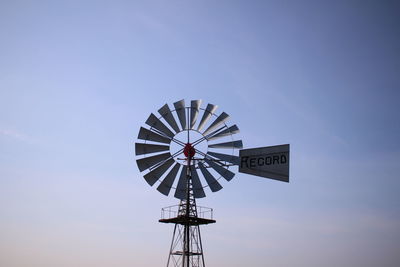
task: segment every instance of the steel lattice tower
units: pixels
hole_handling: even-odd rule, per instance
[[[210,219],[202,218],[198,216],[196,201],[194,196],[191,176],[190,165],[194,151],[191,145],[186,145],[184,154],[187,155],[187,167],[188,165],[186,176],[187,181],[186,192],[186,200],[181,200],[178,209],[177,216],[169,219],[160,219],[159,222],[166,223],[175,223],[168,260],[167,267],[173,266],[174,267],[205,267],[204,257],[201,238],[200,225],[214,223],[217,221]]]

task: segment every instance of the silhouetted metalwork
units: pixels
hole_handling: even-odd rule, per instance
[[[184,200],[181,200],[179,205],[167,207],[162,209],[162,218],[158,222],[175,224],[167,263],[167,267],[171,266],[176,267],[185,266],[201,267],[205,266],[203,250],[200,229],[200,225],[215,223],[216,221],[212,219],[212,209],[203,207],[198,207],[196,204],[196,200],[194,197],[191,182],[191,178],[189,175],[187,180],[188,198]],[[198,208],[203,211],[198,212]]]
[[[162,217],[158,222],[175,224],[168,259],[167,266],[192,267],[204,267],[205,263],[200,231],[200,225],[215,223],[212,209],[198,206],[196,204],[196,199],[206,197],[205,188],[209,187],[212,192],[216,192],[222,189],[221,180],[231,181],[235,174],[228,168],[239,164],[239,158],[234,152],[238,149],[243,147],[242,140],[234,140],[233,135],[239,132],[239,128],[235,125],[229,127],[226,123],[230,118],[227,113],[223,112],[219,115],[214,114],[218,106],[208,103],[205,109],[201,108],[202,100],[192,100],[189,107],[184,105],[186,101],[182,100],[174,103],[175,110],[171,110],[167,103],[158,110],[160,118],[151,113],[146,122],[150,129],[141,127],[137,138],[142,141],[135,144],[136,154],[144,156],[136,161],[140,172],[145,171],[144,177],[147,183],[152,186],[158,182],[157,190],[164,195],[170,195],[171,189],[175,189],[174,196],[180,200],[180,204],[162,209]],[[201,144],[206,144],[206,149],[198,149]],[[172,151],[171,145],[177,146],[176,151]],[[230,150],[231,154],[225,154],[225,150]],[[194,133],[198,135],[195,140],[192,136]],[[181,133],[185,133],[183,139]]]
[[[189,106],[185,106],[185,101],[181,100],[174,103],[175,110],[171,110],[167,103],[158,110],[160,117],[151,113],[145,123],[151,128],[140,128],[138,139],[142,141],[135,144],[136,155],[143,155],[143,158],[137,160],[138,167],[141,172],[145,171],[144,177],[147,183],[152,186],[158,182],[157,190],[167,196],[175,188],[174,197],[180,199],[180,204],[162,209],[161,223],[170,223],[175,224],[168,259],[167,266],[182,267],[205,267],[204,256],[200,231],[200,225],[215,223],[211,208],[197,207],[195,199],[207,196],[204,190],[207,186],[213,193],[222,189],[221,181],[230,181],[236,175],[229,167],[234,166],[239,166],[239,172],[265,177],[282,181],[289,182],[289,145],[284,145],[250,149],[240,150],[239,156],[235,154],[236,150],[243,148],[242,140],[234,140],[234,135],[238,133],[239,129],[236,125],[228,126],[226,122],[231,118],[227,113],[223,112],[219,115],[214,114],[218,106],[208,103],[205,109],[201,108],[202,100],[192,100]],[[206,143],[206,149],[200,150],[198,145]],[[231,154],[224,154],[224,150],[230,150]],[[171,145],[177,145],[177,149],[173,150]],[[195,133],[202,137],[191,137]],[[199,114],[201,118],[198,122]]]

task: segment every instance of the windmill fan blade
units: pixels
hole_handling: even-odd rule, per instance
[[[199,111],[199,110],[202,100],[193,100],[191,101],[190,116],[190,129],[194,129],[193,128],[196,122]]]
[[[158,152],[167,151],[169,150],[169,146],[159,145],[150,144],[142,143],[135,143],[135,149],[136,155],[139,155],[153,153]]]
[[[209,132],[213,130],[217,127],[222,124],[229,119],[229,115],[224,112],[223,113],[219,115],[215,121],[204,131],[203,135],[207,135]]]
[[[212,174],[204,167],[203,163],[199,162],[198,164],[201,171],[212,192],[216,192],[222,189],[222,187]]]
[[[192,165],[191,167],[190,165],[192,183],[193,187],[193,193],[195,198],[201,198],[205,197],[205,194],[201,183],[197,172],[195,167]]]
[[[233,178],[235,174],[227,169],[217,164],[211,160],[206,158],[205,160],[207,164],[211,167],[223,177],[228,181],[229,181]]]
[[[152,113],[151,114],[145,123],[154,128],[158,130],[162,133],[172,138],[174,135],[174,133],[168,128]]]
[[[209,151],[210,152],[206,153],[214,157],[223,161],[225,161],[231,163],[235,165],[239,165],[239,157],[237,156],[225,154],[219,153],[217,153]]]
[[[222,143],[214,144],[208,146],[211,148],[243,148],[243,145],[242,140],[237,140],[239,141],[234,141]]]
[[[179,199],[181,199],[181,200],[186,198],[186,193],[187,175],[187,166],[183,166],[177,186],[174,196]]]
[[[167,170],[175,161],[172,158],[162,164],[158,167],[146,174],[144,177],[148,184],[152,186]]]
[[[174,106],[176,111],[181,125],[182,126],[182,130],[185,130],[186,128],[186,117],[185,104],[184,100],[181,100],[176,102],[175,101]]]
[[[208,104],[205,111],[204,112],[201,120],[197,129],[198,131],[202,131],[201,130],[210,118],[217,108],[218,107],[217,105],[209,104]]]
[[[165,104],[165,105],[158,110],[158,111],[160,114],[166,121],[174,130],[176,133],[180,131],[180,130],[174,118],[170,109],[169,108],[168,104]]]
[[[141,127],[138,135],[138,139],[145,140],[169,144],[171,141],[171,140],[158,134],[151,131],[145,128]]]
[[[157,155],[144,158],[137,160],[137,164],[140,171],[142,171],[151,167],[158,163],[159,163],[167,159],[172,156],[171,155],[170,152],[166,152],[168,153],[165,153]]]
[[[207,140],[211,140],[219,138],[233,134],[235,134],[239,132],[239,128],[235,125],[234,125],[230,127],[229,128],[219,132],[217,131],[210,134],[206,138]]]
[[[168,196],[169,193],[176,176],[177,176],[180,166],[180,164],[176,163],[174,166],[164,179],[157,188],[158,191],[163,194],[167,196]]]

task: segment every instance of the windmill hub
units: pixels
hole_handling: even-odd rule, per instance
[[[184,148],[184,154],[187,158],[192,159],[194,157],[195,153],[195,149],[192,145],[191,143],[187,143]]]
[[[185,165],[187,164],[187,160],[191,154],[190,165],[197,164],[199,160],[203,160],[205,155],[208,153],[208,141],[204,139],[202,134],[194,130],[184,130],[174,135],[174,140],[176,140],[180,143],[172,142],[170,144],[170,155],[178,154],[174,158],[175,162]],[[201,142],[195,142],[198,140],[205,140]],[[189,141],[188,138],[188,133],[189,135]],[[192,151],[192,153],[189,152]]]

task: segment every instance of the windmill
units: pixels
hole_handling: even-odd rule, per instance
[[[144,173],[143,177],[150,186],[156,185],[159,192],[167,196],[171,194],[180,201],[178,205],[162,208],[162,217],[158,222],[175,224],[168,259],[167,266],[200,267],[205,265],[200,230],[200,225],[215,223],[211,208],[197,206],[196,199],[205,197],[207,191],[216,192],[222,189],[222,184],[231,180],[236,175],[232,170],[233,166],[239,166],[240,172],[286,181],[286,175],[288,180],[288,157],[289,149],[288,145],[253,149],[241,150],[238,157],[238,150],[243,148],[242,141],[235,139],[235,135],[240,131],[236,125],[228,125],[229,115],[224,112],[217,115],[217,106],[209,103],[203,109],[201,100],[192,100],[187,107],[183,99],[174,103],[172,110],[167,103],[158,110],[158,116],[152,113],[145,122],[146,126],[140,128],[138,136],[139,142],[135,143],[135,150],[138,157],[137,164],[140,171]],[[279,154],[279,161],[275,159]]]

